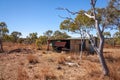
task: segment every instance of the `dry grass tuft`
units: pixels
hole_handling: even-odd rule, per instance
[[[67,61],[65,56],[61,55],[62,56],[58,57],[58,61],[57,59],[58,64],[65,64],[66,60]]]
[[[39,61],[38,57],[34,56],[33,54],[29,54],[27,57],[27,59],[30,64],[34,64],[39,63]]]
[[[70,56],[71,60],[76,60],[80,59],[80,58],[79,54],[74,53],[70,53]]]
[[[113,63],[117,61],[117,58],[110,54],[106,54],[105,57],[106,60],[107,58],[107,61]]]
[[[46,67],[42,69],[41,72],[39,79],[42,80],[56,80],[57,78],[57,77],[54,73],[49,67]]]
[[[18,73],[17,80],[28,80],[29,77],[26,71],[25,72],[25,68],[24,70],[22,66],[18,68]]]
[[[115,62],[117,63],[109,64],[109,68],[110,72],[109,76],[111,80],[119,80],[120,78],[120,62]]]

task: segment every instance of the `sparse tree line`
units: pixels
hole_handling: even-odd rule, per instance
[[[46,45],[47,44],[47,40],[50,39],[58,39],[69,38],[70,36],[65,32],[64,32],[57,30],[53,32],[52,30],[49,30],[43,33],[44,34],[39,36],[39,38],[37,32],[29,33],[28,37],[27,35],[26,38],[22,38],[21,35],[22,37],[22,33],[17,31],[13,31],[10,35],[9,33],[8,35],[9,31],[7,27],[7,24],[5,22],[1,22],[0,25],[0,35],[1,49],[2,49],[1,52],[3,51],[2,46],[2,42],[8,42],[19,43],[30,44],[34,44],[32,43],[37,44],[35,45],[39,48],[41,48],[42,45]]]
[[[1,38],[4,42],[8,42],[19,43],[31,44],[36,42],[36,44],[44,44],[42,45],[47,44],[47,40],[50,39],[58,39],[69,38],[70,37],[66,32],[62,32],[58,30],[57,29],[54,33],[52,30],[49,30],[44,33],[43,34],[43,35],[38,37],[38,34],[35,32],[31,33],[30,32],[28,36],[25,37],[27,38],[21,38],[22,34],[21,32],[15,31],[14,30],[11,34],[7,34],[9,33],[9,31],[7,27],[6,23],[2,22],[0,23],[4,23],[6,26],[1,29]],[[111,33],[109,32],[103,32],[104,37],[109,39],[110,38],[114,38],[116,44],[119,45],[120,43],[120,32],[119,31],[117,32],[111,37]]]

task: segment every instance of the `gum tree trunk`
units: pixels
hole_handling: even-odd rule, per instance
[[[95,20],[95,26],[98,32],[99,37],[100,41],[99,46],[97,53],[99,58],[99,60],[102,66],[103,72],[104,75],[108,75],[109,74],[109,70],[105,61],[105,59],[103,55],[103,51],[104,43],[104,36],[103,36],[99,26],[98,20]]]
[[[3,48],[2,41],[0,38],[0,52],[3,52]]]
[[[98,49],[97,46],[95,46],[94,42],[93,45],[92,45],[97,53],[99,58],[99,60],[103,70],[103,74],[106,75],[110,74],[109,73],[109,70],[106,63],[105,59],[103,55],[104,39],[104,37],[102,33],[103,33],[104,29],[103,25],[101,30],[99,24],[99,21],[96,16],[95,5],[97,0],[91,0],[91,4],[92,8],[93,16],[90,15],[86,13],[84,14],[90,18],[94,19],[95,23],[95,27],[98,33],[98,36],[100,40]],[[91,41],[92,43],[92,40]]]

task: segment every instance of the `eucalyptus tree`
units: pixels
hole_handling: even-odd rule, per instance
[[[58,30],[56,30],[53,34],[53,38],[55,39],[59,39],[68,38],[70,37],[66,32],[62,32]]]
[[[62,23],[61,21],[60,28],[62,30],[67,30],[80,35],[81,39],[81,45],[80,58],[81,60],[83,48],[83,44],[85,40],[84,41],[85,37],[86,37],[88,36],[84,34],[86,33],[83,32],[88,32],[94,28],[93,26],[94,22],[94,20],[87,17],[88,16],[83,15],[85,11],[84,10],[80,10],[82,11],[79,11],[79,13],[76,17],[75,19],[70,18],[66,18],[66,21],[65,19]]]
[[[119,31],[115,33],[114,32],[113,38],[114,36],[115,44],[119,45],[120,43],[120,32]]]
[[[47,40],[49,38],[46,36],[39,36],[41,37],[37,38],[35,44],[36,42],[37,49],[42,49],[42,45],[46,45],[47,44]]]
[[[106,38],[110,38],[111,36],[110,32],[103,32],[104,37]]]
[[[51,30],[49,30],[45,32],[44,35],[49,38],[52,36],[53,31]]]
[[[102,33],[104,32],[105,26],[102,26],[102,28],[100,28],[100,21],[98,17],[97,16],[98,13],[96,11],[96,4],[97,0],[91,0],[91,4],[92,10],[91,11],[93,15],[91,15],[85,12],[84,14],[89,18],[93,19],[95,22],[94,21],[94,26],[97,31],[99,39],[100,39],[99,46],[97,47],[92,41],[91,39],[91,41],[92,45],[96,51],[98,55],[100,62],[102,66],[103,72],[104,75],[108,75],[109,71],[109,70],[105,61],[103,54],[104,38],[104,37]],[[102,19],[102,18],[101,17],[101,19]],[[106,22],[106,19],[105,20]]]
[[[13,31],[11,34],[11,37],[13,42],[17,42],[17,41],[20,37],[22,34],[22,33],[17,31]]]
[[[6,23],[4,22],[0,22],[0,52],[3,52],[3,48],[2,41],[3,35],[7,32],[8,32]]]
[[[120,32],[116,32],[114,35],[115,38],[119,38],[120,40]]]
[[[90,0],[91,2],[91,8],[88,12],[84,11],[86,12],[83,12],[82,16],[84,16],[84,15],[89,18],[93,20],[94,21],[94,25],[93,23],[95,30],[96,28],[96,33],[98,33],[99,42],[99,46],[97,47],[94,42],[93,39],[89,33],[90,32],[87,32],[83,30],[82,32],[85,32],[89,38],[91,43],[98,55],[100,62],[102,66],[103,72],[104,75],[108,75],[109,71],[109,70],[105,61],[103,54],[104,38],[104,37],[103,33],[106,28],[112,28],[110,29],[116,28],[112,25],[117,25],[115,26],[119,27],[120,20],[119,16],[120,18],[120,13],[119,15],[120,10],[118,9],[120,8],[119,5],[117,5],[119,8],[116,7],[113,7],[114,3],[113,5],[114,1],[115,3],[119,3],[119,0],[110,0],[110,1],[106,8],[96,8],[96,4],[97,0]],[[74,27],[72,28],[75,29],[79,30],[80,29],[73,26],[76,26],[76,23],[74,22],[70,22],[69,20],[65,20],[67,21],[63,21],[61,24],[66,28],[62,28],[65,29],[69,27]],[[80,14],[80,12],[73,12],[65,8],[60,8],[61,10],[65,10],[74,15],[76,14]],[[80,19],[83,20],[78,24],[83,23],[81,22],[85,20]],[[112,12],[115,11],[115,14]],[[68,23],[66,24],[63,23]],[[68,27],[66,27],[67,25]],[[68,30],[70,30],[69,28]]]
[[[35,32],[31,33],[30,33],[28,37],[30,41],[30,43],[34,43],[38,37],[36,36],[39,35]]]
[[[8,41],[9,39],[8,40],[9,35],[6,33],[9,33],[9,31],[7,27],[4,27],[2,30],[2,40],[4,41]]]
[[[110,1],[107,7],[106,8],[107,13],[106,11],[107,15],[107,17],[109,24],[113,25],[111,26],[116,26],[116,27],[119,31],[120,33],[120,0],[110,0]]]

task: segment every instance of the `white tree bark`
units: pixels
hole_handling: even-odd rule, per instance
[[[95,5],[97,0],[91,0],[91,5],[93,9],[93,16],[90,15],[86,13],[84,13],[85,15],[88,16],[89,18],[91,18],[95,20],[95,27],[98,33],[98,36],[100,40],[100,42],[99,42],[99,47],[97,48],[97,46],[94,45],[94,43],[91,41],[94,48],[98,55],[99,58],[99,61],[100,61],[101,65],[102,65],[103,73],[104,75],[108,75],[109,74],[109,70],[106,64],[105,60],[103,55],[103,47],[104,47],[104,36],[102,34],[103,31],[100,29],[99,22],[96,16],[96,12],[95,12]],[[89,36],[91,36],[89,35]],[[90,38],[91,38],[91,37]]]

